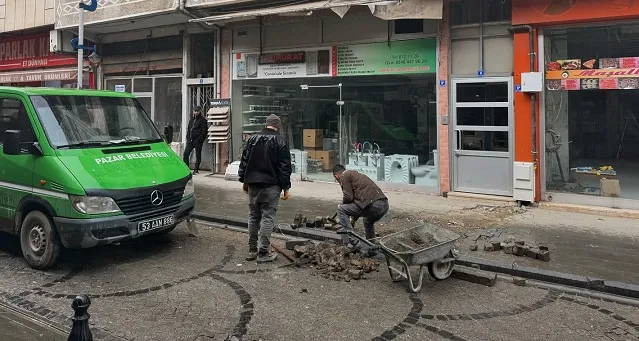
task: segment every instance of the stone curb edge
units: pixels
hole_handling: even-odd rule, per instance
[[[276,226],[274,231],[292,237],[303,238],[317,240],[327,240],[340,241],[342,237],[333,232],[319,229],[300,228],[294,229],[287,227]],[[248,226],[247,220],[242,220],[238,218],[217,215],[195,211],[191,215],[192,218],[216,224],[227,225],[247,230]]]
[[[571,274],[531,267],[510,264],[492,260],[471,257],[459,255],[456,260],[456,264],[464,266],[477,268],[481,270],[493,272],[545,282],[574,287],[616,295],[630,298],[639,299],[639,285],[607,280],[585,276]]]
[[[639,285],[607,280],[585,276],[559,272],[531,267],[510,264],[502,262],[480,258],[471,257],[459,255],[456,260],[456,264],[463,266],[476,268],[482,270],[551,283],[585,289],[631,298],[639,299]],[[320,230],[308,229],[299,229],[295,230],[282,228],[280,232],[284,234],[292,236],[317,240],[318,238],[337,240],[341,240],[339,236],[333,233]],[[221,216],[199,212],[195,212],[191,215],[195,219],[201,220],[217,224],[229,225],[237,227],[247,228],[247,221],[236,218]]]

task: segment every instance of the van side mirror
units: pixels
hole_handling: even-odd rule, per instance
[[[21,155],[21,132],[18,130],[6,130],[3,145],[3,150],[5,155]]]
[[[164,136],[167,143],[167,144],[171,144],[173,141],[173,127],[170,125],[168,125],[164,127]]]

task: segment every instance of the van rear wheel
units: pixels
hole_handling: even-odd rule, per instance
[[[20,239],[21,247],[25,260],[32,268],[40,270],[45,270],[51,267],[57,261],[62,247],[56,230],[50,218],[40,211],[33,211],[26,216],[23,221],[20,232]]]

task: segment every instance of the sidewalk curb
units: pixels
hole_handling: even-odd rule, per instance
[[[584,276],[571,274],[525,266],[513,265],[507,263],[496,261],[460,255],[456,260],[456,264],[464,266],[477,268],[482,270],[505,274],[512,276],[574,287],[632,298],[639,299],[639,285],[606,280]]]
[[[276,226],[273,232],[279,232],[287,236],[317,240],[342,241],[342,237],[333,232],[325,230],[305,228],[292,229],[291,227],[286,227]],[[193,212],[191,216],[194,219],[216,224],[233,226],[242,229],[248,229],[248,225],[247,221],[232,217],[222,216],[200,212]]]
[[[639,210],[627,209],[620,209],[604,207],[563,203],[557,202],[539,202],[539,208],[551,211],[575,213],[593,215],[615,218],[639,219]]]
[[[524,266],[510,264],[502,262],[485,259],[459,255],[455,263],[459,265],[497,273],[551,283],[596,291],[630,298],[639,299],[639,285],[601,279]],[[342,239],[335,234],[327,231],[304,228],[294,230],[290,228],[281,228],[280,232],[286,235],[317,240],[318,237],[338,241]],[[192,212],[192,218],[217,224],[229,225],[245,229],[248,227],[247,221],[236,218],[216,215],[200,212]]]

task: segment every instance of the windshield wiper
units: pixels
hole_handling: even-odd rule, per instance
[[[135,137],[126,137],[122,140],[116,140],[110,141],[111,144],[118,145],[131,145],[140,144],[155,143],[163,141],[162,139],[143,139]]]
[[[81,148],[88,147],[86,148],[99,147],[109,145],[109,141],[83,141],[85,142],[81,142],[70,144],[58,146],[57,145],[57,149],[68,148],[68,149],[77,148]]]

